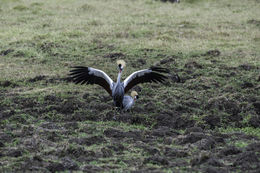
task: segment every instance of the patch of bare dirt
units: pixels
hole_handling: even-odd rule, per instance
[[[93,137],[83,138],[75,138],[68,141],[73,142],[74,142],[80,145],[84,145],[89,146],[96,144],[106,143],[106,141],[103,136],[91,136]]]
[[[260,20],[252,19],[247,21],[248,24],[252,24],[259,27],[260,25]]]
[[[131,62],[131,66],[135,68],[139,68],[143,67],[146,63],[146,60],[144,59],[138,59],[135,61]]]
[[[256,128],[260,127],[260,115],[258,111],[258,115],[255,115],[250,118],[248,124],[249,122],[249,125],[255,128]]]
[[[5,80],[7,81],[0,81],[0,86],[3,87],[13,87],[11,88],[15,87],[19,86],[19,85],[11,81]]]
[[[161,114],[157,116],[156,117],[156,122],[157,122],[155,126],[156,127],[160,126],[164,126],[175,129],[179,129],[186,128],[194,126],[195,122],[192,120],[190,120],[186,117],[181,117],[178,113],[174,114],[174,112],[171,114]]]
[[[195,61],[189,61],[191,62],[187,62],[184,67],[188,69],[202,69],[202,65],[198,63]]]
[[[257,68],[253,65],[247,64],[242,64],[237,67],[241,70],[244,70],[248,71],[256,69]]]
[[[226,98],[227,97],[221,96],[220,97],[216,97],[209,99],[208,103],[206,107],[208,109],[213,109],[226,112],[226,113],[230,114],[229,118],[231,122],[238,121],[239,121],[243,118],[238,114],[241,112],[241,108],[238,102],[234,100]]]
[[[121,138],[131,138],[137,140],[141,140],[142,136],[142,133],[139,131],[133,131],[125,132],[114,129],[110,128],[112,129],[108,129],[104,131],[104,135],[108,137]]]
[[[221,52],[217,49],[213,50],[211,50],[207,51],[204,55],[203,53],[202,56],[206,56],[217,57],[221,55]]]
[[[244,152],[240,154],[236,157],[234,162],[233,165],[234,166],[238,166],[242,168],[242,170],[251,170],[257,168],[259,169],[260,167],[260,162],[258,157],[260,157],[254,152],[250,151],[248,152]]]
[[[179,0],[160,0],[161,2],[165,2],[178,3],[181,1]]]
[[[43,80],[47,77],[43,75],[38,75],[40,76],[37,76],[28,80],[28,82],[35,82]]]
[[[169,165],[169,162],[167,158],[160,156],[153,156],[146,158],[143,163],[145,164],[149,163],[159,165]]]
[[[221,125],[221,118],[217,115],[208,115],[203,118],[203,119],[206,123],[206,124],[210,126],[211,129],[215,129],[213,128],[218,127]]]
[[[0,53],[0,55],[5,56],[15,51],[14,49],[5,49],[7,50],[2,50]]]
[[[115,60],[120,58],[124,58],[125,56],[126,55],[120,52],[115,52],[117,53],[111,53],[104,55],[104,58],[108,58],[112,60]]]
[[[168,64],[175,62],[175,59],[173,59],[177,57],[172,58],[174,57],[167,57],[169,58],[162,59],[160,62],[161,65]]]
[[[171,81],[177,83],[183,82],[182,81],[178,74],[171,74],[170,77]]]

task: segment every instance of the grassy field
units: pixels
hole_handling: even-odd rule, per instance
[[[162,172],[260,172],[260,20],[260,0],[183,0],[179,3],[165,3],[158,0],[55,0],[0,0],[0,164],[0,172],[29,171],[52,172],[70,170],[97,172],[123,172],[127,171]],[[117,73],[115,61],[123,58],[126,62],[123,79],[134,71],[156,65],[170,69],[169,79],[164,85],[152,84],[143,84],[134,88],[139,94],[140,98],[130,112],[119,114],[113,119],[115,113],[112,109],[112,98],[99,86],[80,86],[72,83],[66,79],[71,67],[76,65],[89,66],[101,69],[115,80]],[[176,80],[177,73],[181,80]]]

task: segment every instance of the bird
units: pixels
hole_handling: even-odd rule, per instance
[[[127,95],[124,96],[123,101],[123,111],[127,111],[128,110],[133,106],[135,102],[139,97],[137,92],[136,91],[132,91],[131,94],[131,96]]]
[[[149,83],[153,82],[158,83],[163,83],[168,77],[163,74],[165,74],[169,73],[169,69],[158,67],[153,66],[147,69],[145,69],[134,72],[130,75],[122,82],[121,81],[121,75],[126,65],[125,61],[123,60],[117,60],[118,70],[118,72],[117,81],[115,82],[103,71],[95,68],[82,66],[76,66],[72,67],[72,70],[70,70],[69,77],[75,84],[95,84],[99,85],[105,89],[113,99],[114,104],[115,106],[121,108],[119,109],[124,109],[123,99],[124,99],[126,93],[132,88],[136,85],[140,84],[141,83]]]

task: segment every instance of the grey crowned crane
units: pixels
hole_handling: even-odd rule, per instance
[[[133,73],[129,76],[122,82],[120,81],[122,72],[125,66],[125,62],[122,60],[118,60],[117,62],[119,73],[118,72],[117,82],[113,82],[113,80],[104,72],[98,69],[96,69],[91,67],[77,66],[71,68],[73,68],[70,72],[70,76],[73,82],[77,84],[97,84],[101,86],[112,96],[115,106],[124,109],[124,105],[128,105],[123,103],[124,96],[127,91],[128,91],[136,85],[142,83],[149,83],[154,82],[156,83],[163,82],[168,78],[162,74],[165,73],[169,73],[169,70],[165,68],[157,67],[151,67],[147,69],[140,70]],[[126,99],[125,101],[126,103],[130,100]]]
[[[131,96],[125,95],[123,99],[123,110],[126,111],[130,109],[134,104],[135,102],[139,97],[137,92],[136,91],[132,91],[131,94]]]

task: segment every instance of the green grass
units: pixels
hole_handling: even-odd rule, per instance
[[[217,130],[221,131],[219,132],[226,133],[241,132],[249,135],[256,136],[259,138],[260,138],[260,129],[258,128],[249,127],[239,128],[235,128],[229,127],[227,128],[221,128]]]

